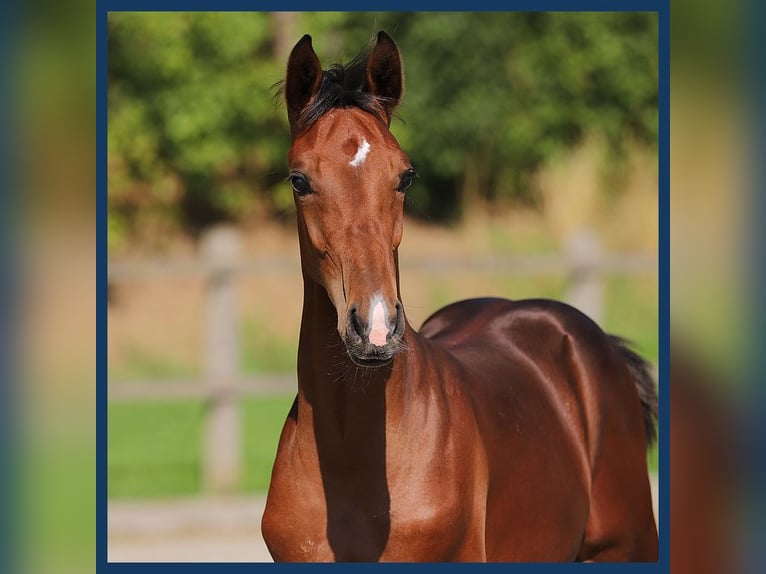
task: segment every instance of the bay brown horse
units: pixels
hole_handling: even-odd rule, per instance
[[[402,237],[403,201],[415,173],[388,127],[403,90],[402,62],[395,42],[382,31],[374,47],[347,66],[335,65],[323,71],[308,34],[297,43],[290,56],[283,88],[292,138],[288,159],[295,200],[304,289],[297,367],[298,393],[281,434],[262,524],[263,537],[275,561],[656,561],[658,544],[646,464],[646,445],[654,436],[656,395],[647,364],[618,338],[609,336],[577,309],[551,300],[474,299],[455,303],[433,314],[417,333],[408,323],[400,294],[397,250]]]

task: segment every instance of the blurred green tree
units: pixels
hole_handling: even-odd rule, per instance
[[[273,84],[281,78],[289,49],[303,33],[311,33],[323,64],[352,58],[379,28],[390,32],[402,49],[407,80],[405,98],[392,129],[413,160],[420,176],[407,201],[409,213],[439,221],[455,219],[475,200],[535,199],[533,174],[548,161],[594,133],[605,139],[613,161],[621,159],[629,140],[655,147],[657,139],[658,28],[653,13],[346,13],[112,13],[109,22],[109,160],[110,246],[137,230],[182,228],[192,232],[214,221],[280,214],[292,208],[290,190],[284,183],[284,159],[289,143],[284,110],[275,105]]]
[[[138,226],[163,231],[179,225],[192,232],[214,221],[242,217],[262,204],[281,206],[285,200],[275,196],[282,171],[274,167],[283,163],[287,148],[286,123],[276,109],[271,86],[280,77],[282,65],[274,56],[274,23],[267,13],[112,13],[109,22],[109,128],[108,132],[110,231],[113,245],[129,230]]]

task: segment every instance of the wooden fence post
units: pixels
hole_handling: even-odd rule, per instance
[[[204,372],[205,384],[211,388],[212,394],[205,413],[203,444],[203,488],[209,492],[233,492],[239,487],[241,472],[241,455],[239,410],[235,386],[237,381],[239,365],[238,317],[235,284],[233,280],[233,272],[240,255],[240,241],[239,232],[231,226],[215,226],[206,231],[201,238],[200,251],[203,262],[209,269],[206,281],[206,317],[204,351]]]
[[[565,300],[570,304],[586,314],[598,324],[602,326],[603,314],[603,299],[604,295],[603,276],[600,267],[600,262],[603,254],[601,245],[597,235],[592,230],[584,229],[573,234],[569,237],[565,248],[565,252],[568,262],[568,282]]]

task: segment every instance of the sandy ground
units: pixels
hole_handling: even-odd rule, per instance
[[[272,562],[260,533],[260,520],[266,499],[262,496],[244,497],[201,498],[154,501],[116,501],[109,504],[108,560],[114,562]],[[657,476],[652,474],[651,479],[655,513],[657,515]]]
[[[260,522],[265,502],[265,496],[248,497],[212,497],[154,501],[114,501],[109,503],[108,536],[108,560],[115,562],[272,562],[271,558],[260,534]]]

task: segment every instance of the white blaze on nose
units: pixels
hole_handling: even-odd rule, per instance
[[[373,307],[371,315],[371,330],[369,336],[369,341],[374,345],[381,347],[385,345],[388,332],[385,319],[385,310],[382,302],[378,301],[376,305]]]
[[[357,167],[364,163],[365,160],[370,149],[370,144],[363,138],[353,159],[348,163],[352,167]]]

